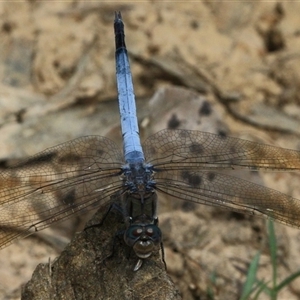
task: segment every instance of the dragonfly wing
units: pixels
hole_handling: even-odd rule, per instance
[[[198,131],[182,130],[170,130],[166,129],[156,133],[148,138],[143,144],[146,160],[158,169],[196,169],[200,170],[205,169],[228,168],[228,169],[237,168],[247,168],[253,170],[263,169],[282,170],[300,170],[300,151],[281,148],[231,137]]]
[[[180,199],[207,205],[221,207],[242,213],[251,214],[257,214],[274,219],[285,224],[297,227],[300,227],[300,200],[279,192],[245,180],[235,177],[210,171],[167,170],[169,171],[161,171],[156,173],[155,179],[157,190]]]
[[[95,136],[90,136],[73,140],[45,150],[5,170],[0,173],[0,248],[7,246],[16,238],[23,237],[40,230],[55,222],[69,218],[74,214],[78,214],[90,209],[101,206],[110,200],[111,195],[122,188],[122,182],[120,178],[121,168],[123,163],[121,154],[115,144],[107,138]]]

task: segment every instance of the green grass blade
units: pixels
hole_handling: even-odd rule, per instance
[[[262,281],[258,281],[257,284],[256,288],[255,289],[256,292],[253,298],[253,300],[257,300],[260,298],[258,298],[263,291],[269,295],[270,295],[270,292],[266,282]]]
[[[244,283],[242,294],[240,300],[247,300],[252,292],[253,292],[255,283],[256,281],[256,275],[257,273],[260,256],[260,252],[258,252],[254,257],[251,262],[247,273],[247,276],[245,284]]]
[[[274,224],[273,220],[269,220],[268,223],[269,241],[270,249],[271,261],[273,274],[272,275],[272,282],[273,288],[276,288],[277,284],[277,242],[274,228]]]
[[[273,220],[270,219],[268,222],[269,242],[271,259],[272,271],[272,287],[270,288],[271,296],[270,294],[272,300],[276,300],[277,298],[277,250],[277,241],[274,228],[274,224]]]
[[[278,292],[283,288],[287,286],[289,284],[296,278],[300,276],[300,270],[290,275],[281,282],[276,288],[277,292]]]

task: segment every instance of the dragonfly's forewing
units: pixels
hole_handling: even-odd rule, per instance
[[[275,170],[300,170],[300,151],[285,149],[249,141],[197,131],[181,130],[163,130],[149,137],[144,144],[146,158],[154,165],[156,186],[157,190],[180,199],[208,205],[221,207],[248,214],[261,214],[277,220],[283,223],[298,227],[300,226],[300,200],[279,192],[239,178],[224,174],[224,170],[230,170],[240,168],[246,168],[252,170],[266,169]]]
[[[110,200],[110,195],[122,188],[122,182],[119,176],[122,164],[122,157],[116,145],[107,138],[94,136],[81,138],[47,149],[28,159],[0,173],[0,248],[7,246],[16,238],[23,237],[42,229],[57,221],[66,219],[75,214],[104,204]]]
[[[231,137],[198,131],[184,130],[171,130],[165,129],[154,134],[147,139],[143,145],[146,160],[152,164],[158,169],[196,169],[200,170],[207,169],[226,168],[230,169],[239,167],[254,170],[262,169],[279,170],[300,170],[300,151],[286,149],[259,143]]]

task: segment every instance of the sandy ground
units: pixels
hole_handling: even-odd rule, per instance
[[[5,168],[12,161],[30,156],[48,147],[85,135],[103,135],[120,142],[118,109],[116,99],[113,21],[115,10],[121,10],[126,28],[126,40],[131,60],[142,139],[161,129],[174,126],[211,132],[223,131],[234,136],[293,149],[300,150],[300,72],[299,68],[300,37],[299,2],[272,1],[238,2],[187,1],[174,3],[155,1],[114,3],[95,1],[51,2],[26,1],[16,3],[0,2],[0,130],[1,142],[0,153],[1,167]],[[261,255],[259,279],[272,280],[265,220],[241,216],[214,208],[184,205],[171,199],[160,198],[160,224],[164,234],[166,258],[168,270],[181,291],[184,299],[207,299],[207,289],[212,286],[210,276],[216,272],[216,281],[213,287],[215,299],[238,299],[251,258],[260,250]],[[80,216],[47,231],[47,237],[23,239],[2,250],[0,258],[0,299],[20,299],[21,286],[29,280],[36,265],[55,258],[68,238],[81,228],[88,216]],[[278,239],[278,274],[280,280],[299,269],[300,230],[276,224]],[[259,182],[300,199],[299,174],[281,173],[260,175],[245,174],[245,178]],[[281,299],[300,299],[299,279],[279,294]],[[210,114],[200,113],[205,101],[211,109]],[[260,299],[269,299],[263,294]]]

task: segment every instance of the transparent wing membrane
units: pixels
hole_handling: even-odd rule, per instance
[[[8,245],[16,238],[25,236],[35,231],[41,230],[55,222],[66,219],[75,214],[103,205],[110,200],[110,195],[122,188],[122,182],[119,177],[122,164],[122,157],[114,143],[103,137],[91,136],[77,139],[46,150],[0,173],[0,248]]]
[[[269,217],[282,223],[297,227],[300,227],[300,201],[292,197],[274,190],[262,186],[239,178],[214,172],[206,171],[168,170],[156,173],[157,183],[157,190],[161,192],[183,200],[211,206],[215,206],[224,208],[241,213],[250,214],[257,214],[265,217]]]
[[[143,145],[146,160],[157,168],[168,169],[202,169],[231,168],[239,167],[254,170],[262,169],[281,170],[300,170],[300,152],[245,140],[208,133],[204,132],[187,130],[170,130],[166,129],[156,133],[147,139]]]

